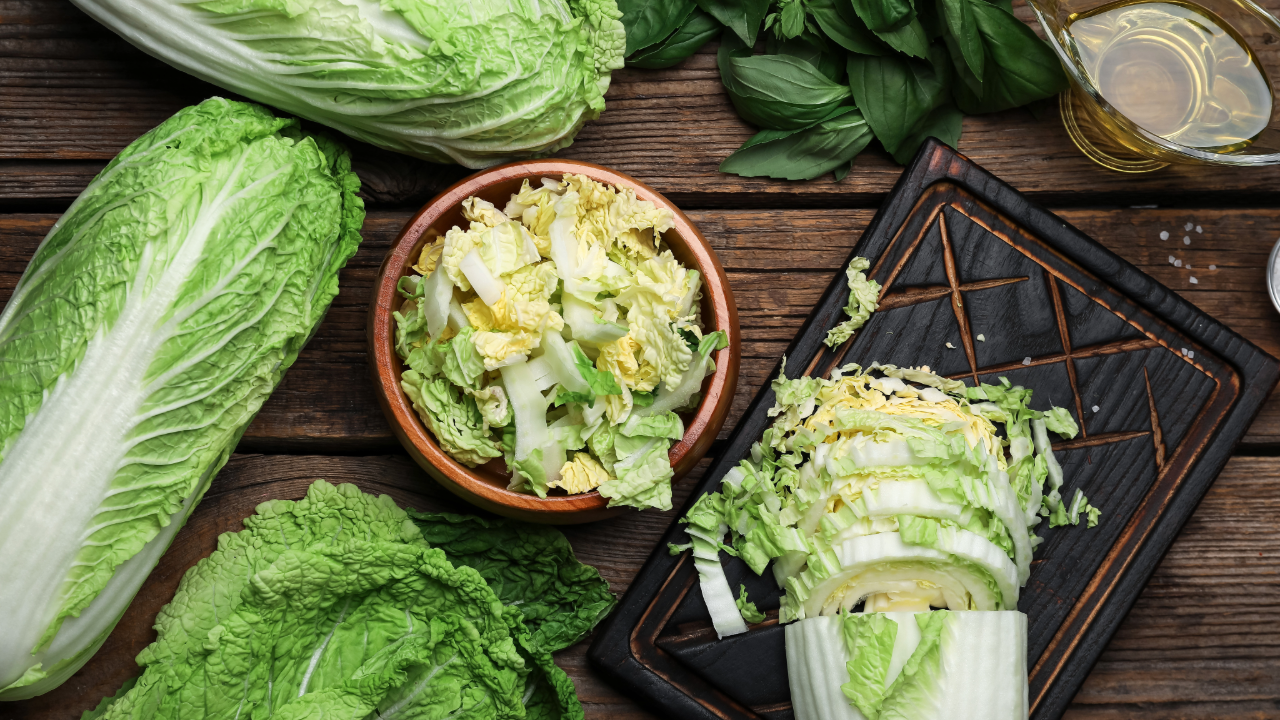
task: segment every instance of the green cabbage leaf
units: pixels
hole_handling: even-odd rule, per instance
[[[577,561],[563,536],[553,529],[450,515],[405,512],[386,496],[367,495],[351,484],[334,486],[322,480],[311,485],[304,500],[263,502],[241,532],[220,535],[218,549],[187,572],[174,598],[157,617],[158,638],[138,656],[143,675],[82,719],[255,717],[528,718],[570,720],[584,717],[571,682],[549,654],[579,639],[612,607],[614,599],[598,573]]]

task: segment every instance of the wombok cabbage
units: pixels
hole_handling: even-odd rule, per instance
[[[261,107],[215,98],[180,112],[130,145],[91,183],[42,241],[0,319],[0,613],[0,699],[22,699],[53,689],[81,666],[100,646],[245,429],[320,321],[337,290],[338,271],[356,249],[364,213],[346,151],[327,140],[299,133],[296,120],[275,117]]]
[[[81,9],[144,51],[184,71],[229,90],[339,130],[359,140],[429,160],[480,168],[518,157],[546,154],[569,145],[581,126],[601,113],[612,70],[622,68],[625,34],[614,0],[365,0],[73,0]]]

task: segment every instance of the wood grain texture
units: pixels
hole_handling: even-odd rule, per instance
[[[875,213],[868,210],[706,210],[687,213],[709,240],[725,268],[741,317],[742,353],[738,389],[721,436],[726,438],[758,388],[769,380],[779,358]],[[1280,319],[1267,300],[1262,269],[1274,240],[1280,236],[1280,209],[1226,209],[1066,209],[1057,214],[1269,352],[1280,356]],[[381,452],[399,446],[377,405],[366,359],[366,314],[373,284],[382,258],[411,212],[373,211],[365,222],[363,243],[340,277],[340,293],[315,336],[246,434],[241,450],[277,452]],[[0,214],[0,302],[5,302],[31,255],[57,216],[53,214]],[[1265,407],[1242,443],[1253,448],[1280,448],[1280,397],[1275,397]],[[1169,254],[1185,261],[1181,269],[1168,263]],[[1158,237],[1163,229],[1171,234],[1166,242]],[[1193,237],[1191,245],[1182,245],[1183,236]],[[1189,234],[1181,229],[1189,222],[1194,224]]]
[[[1236,458],[1230,462],[1164,559],[1067,713],[1068,720],[1161,720],[1210,718],[1240,720],[1276,717],[1280,709],[1280,511],[1280,458]],[[404,456],[340,457],[236,455],[222,471],[103,649],[61,689],[27,702],[0,704],[0,718],[7,720],[73,720],[135,672],[131,659],[155,637],[150,625],[158,609],[170,600],[184,571],[214,549],[218,533],[240,530],[242,520],[264,499],[301,497],[313,479],[355,483],[367,492],[390,494],[399,504],[422,508],[460,509],[453,498]],[[624,592],[675,513],[631,512],[613,520],[565,529],[579,559],[598,567],[616,594]],[[590,719],[636,720],[652,718],[594,674],[585,659],[586,640],[557,654],[557,662],[572,676]],[[675,503],[682,504],[698,473],[697,469],[688,482],[677,485]]]
[[[185,76],[133,48],[63,0],[0,0],[0,160],[108,160],[129,142],[178,109],[223,91]],[[637,177],[684,206],[754,207],[783,205],[875,206],[902,172],[883,151],[864,152],[847,178],[838,184],[830,176],[811,182],[797,183],[720,175],[717,165],[754,132],[736,117],[719,81],[713,43],[676,67],[658,71],[628,69],[614,73],[604,116],[584,128],[574,145],[558,155],[602,164]],[[1139,177],[1110,173],[1090,163],[1070,142],[1055,109],[1036,116],[1025,109],[965,119],[960,150],[990,171],[1040,201],[1062,203],[1117,202],[1204,202],[1206,198],[1237,204],[1250,198],[1269,203],[1268,190],[1280,180],[1280,167],[1258,169],[1178,167]],[[428,176],[445,172],[438,167],[409,161],[396,168],[363,161],[367,147],[357,151],[357,168],[365,178],[380,172],[378,202],[407,203],[426,199],[419,184]],[[43,173],[41,183],[21,189],[22,197],[73,199],[88,178],[81,173]],[[1024,21],[1031,22],[1030,12],[1020,0],[1016,11]],[[1264,0],[1263,7],[1280,10],[1280,0]]]

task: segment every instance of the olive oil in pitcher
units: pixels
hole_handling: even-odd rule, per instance
[[[1186,2],[1121,1],[1069,16],[1066,28],[1071,54],[1106,101],[1125,117],[1148,132],[1185,146],[1223,153],[1235,152],[1251,144],[1270,123],[1273,100],[1270,83],[1249,47],[1230,26],[1205,8]],[[1121,139],[1129,133],[1106,114],[1095,117],[1114,138]]]

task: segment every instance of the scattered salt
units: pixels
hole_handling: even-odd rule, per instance
[[[1216,265],[1211,264],[1208,267],[1209,270],[1214,271],[1216,270]]]
[[[1168,231],[1161,231],[1159,235],[1161,240],[1166,240],[1170,237]]]
[[[1191,241],[1189,236],[1184,236],[1183,241],[1185,246],[1186,245],[1190,245]]]
[[[1099,406],[1095,405],[1091,408],[1094,413],[1095,413],[1099,412],[1100,408]]]
[[[1202,234],[1203,231],[1201,226],[1197,225],[1195,228],[1195,230],[1198,234]]]
[[[1190,231],[1194,227],[1193,223],[1189,222],[1185,224],[1184,229],[1186,231]]]
[[[1180,259],[1176,259],[1174,262],[1175,267],[1182,267],[1183,263]]]
[[[1181,348],[1180,351],[1183,356],[1187,356],[1188,350],[1185,348]]]
[[[1194,358],[1194,351],[1188,351],[1187,356],[1190,360]]]
[[[1169,257],[1168,255],[1168,261],[1170,264],[1174,264],[1176,260],[1175,256],[1170,255]]]
[[[1025,366],[1029,366],[1031,363],[1032,358],[1030,356],[1026,357],[1025,357],[1022,363]]]
[[[946,347],[950,349],[954,349],[954,345],[952,343],[948,342],[944,344],[946,345]]]
[[[981,342],[985,342],[985,338],[984,334],[978,334],[976,337],[977,340]]]
[[[1191,284],[1198,284],[1198,281],[1196,277],[1192,276],[1188,279]]]

